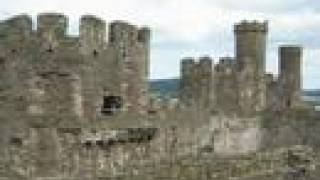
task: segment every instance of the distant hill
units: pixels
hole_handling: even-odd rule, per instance
[[[312,90],[308,89],[310,90],[307,89],[303,91],[303,95],[306,96],[320,96],[320,89],[310,89]]]
[[[166,79],[150,80],[150,92],[155,95],[163,97],[177,97],[177,93],[179,86],[180,80],[176,78],[174,79]],[[319,101],[320,99],[320,89],[305,89],[307,90],[303,90],[302,95],[305,100],[310,101]]]
[[[177,90],[178,92],[180,80],[178,79],[159,79],[157,80],[151,80],[149,81],[150,89],[151,94],[152,94],[163,97],[168,96],[172,97],[176,97],[177,95]]]

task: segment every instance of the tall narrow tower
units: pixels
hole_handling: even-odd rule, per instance
[[[266,107],[266,87],[264,77],[265,77],[266,51],[266,43],[268,28],[268,24],[266,21],[262,23],[255,21],[251,22],[243,21],[242,22],[234,26],[236,59],[237,63],[236,66],[236,70],[238,74],[237,78],[238,88],[238,103],[240,110],[245,113],[250,113],[262,110]]]
[[[302,101],[300,101],[301,79],[301,63],[302,51],[302,47],[298,46],[281,46],[279,49],[279,56],[280,60],[279,65],[279,74],[280,72],[279,81],[280,81],[281,105],[282,108],[291,108],[297,106]]]

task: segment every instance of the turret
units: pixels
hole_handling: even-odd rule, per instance
[[[94,16],[90,15],[86,15],[81,17],[80,24],[80,41],[81,51],[86,54],[91,53],[95,54],[99,53],[104,46],[105,48],[106,40],[106,25],[105,21]]]
[[[51,51],[56,48],[61,40],[65,39],[67,30],[68,22],[68,21],[67,17],[62,14],[54,13],[42,13],[44,14],[39,14],[37,18],[37,35],[43,49],[44,48]]]
[[[115,21],[110,24],[109,35],[109,42],[112,43],[118,43],[122,42],[124,44],[134,44],[137,42],[138,42],[139,33],[137,27],[135,26],[122,21]],[[147,33],[149,33],[145,30],[141,30],[143,31],[140,31],[140,40],[142,41],[146,41],[148,40]]]
[[[251,58],[256,67],[256,71],[261,75],[265,75],[266,43],[266,37],[268,30],[268,23],[269,22],[265,21],[261,23],[256,21],[250,22],[246,21],[242,21],[234,26],[234,30],[236,42],[236,56],[239,70],[241,71],[246,65],[245,59]]]
[[[279,67],[279,74],[280,72],[279,80],[281,92],[282,102],[282,107],[287,108],[291,108],[296,106],[299,105],[301,98],[300,100],[301,82],[301,64],[302,52],[302,48],[301,46],[291,45],[284,45],[286,46],[281,46],[279,49],[279,60],[280,58]]]
[[[242,21],[242,22],[234,26],[235,40],[235,47],[237,64],[236,65],[237,73],[239,104],[241,111],[246,114],[250,114],[264,109],[266,105],[266,86],[265,82],[266,52],[266,47],[268,27],[268,22],[266,21],[262,22],[262,23],[255,21],[250,22],[246,21]]]

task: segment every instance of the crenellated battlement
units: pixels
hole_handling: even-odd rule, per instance
[[[90,36],[87,38],[91,38],[96,39],[100,38],[100,41],[106,41],[106,22],[103,20],[93,15],[83,15],[80,20],[79,33],[80,31],[80,38],[85,38],[82,36]]]
[[[150,38],[150,29],[146,27],[144,27],[140,28],[136,26],[123,21],[115,21],[111,23],[109,27],[109,42],[113,43],[118,42],[124,42],[129,44],[133,44],[137,42],[143,43],[145,44],[149,44]]]
[[[30,16],[23,14],[22,15],[18,15],[6,20],[0,22],[0,39],[6,38],[10,38],[10,41],[14,41],[15,38],[19,37],[24,38],[30,35],[32,31],[32,20]],[[11,37],[14,36],[13,38]]]
[[[79,38],[81,47],[82,48],[82,52],[86,53],[90,53],[99,49],[102,49],[106,43],[106,22],[103,20],[95,16],[91,15],[83,15],[80,20],[79,30],[80,36]]]
[[[231,65],[235,64],[235,58],[231,57],[223,57],[219,58],[219,64],[224,65]]]
[[[181,64],[182,66],[191,65],[191,66],[198,65],[211,65],[213,61],[213,59],[211,57],[207,56],[203,56],[201,57],[200,57],[197,59],[193,57],[188,57],[184,58],[181,60]]]
[[[279,54],[284,53],[289,53],[296,56],[299,56],[303,48],[302,46],[298,45],[281,45],[279,48]]]
[[[213,61],[211,57],[207,56],[202,56],[204,57],[200,57],[199,60],[199,65],[209,67],[213,66],[212,65],[212,61]]]
[[[79,40],[81,45],[85,47],[91,47],[95,49],[104,47],[107,42],[107,33],[109,33],[109,43],[124,42],[133,44],[138,42],[148,46],[150,42],[150,29],[147,27],[138,27],[123,21],[115,21],[109,24],[109,32],[107,32],[107,25],[105,21],[93,15],[83,15],[80,20],[79,29]],[[70,37],[67,34],[69,23],[68,17],[63,14],[57,13],[42,13],[37,16],[37,27],[34,31],[34,33],[41,43],[57,45],[59,41]],[[31,16],[22,14],[24,15],[18,15],[6,20],[0,21],[0,39],[8,37],[12,35],[23,35],[27,37],[32,36],[33,28],[33,22]]]
[[[239,23],[234,25],[234,31],[235,33],[242,32],[264,32],[264,33],[268,32],[268,21],[261,22],[255,21],[250,21],[244,20]]]
[[[181,73],[182,75],[186,74],[190,74],[200,72],[204,72],[208,73],[212,71],[212,69],[213,59],[210,57],[208,56],[204,56],[197,59],[196,59],[192,57],[187,57],[182,59],[181,62]]]
[[[37,33],[38,37],[42,39],[46,39],[51,41],[53,39],[62,39],[66,37],[66,34],[68,26],[68,19],[65,15],[57,13],[42,13],[37,16]]]
[[[181,64],[184,65],[190,65],[193,64],[191,65],[195,64],[195,59],[192,57],[185,57],[187,58],[184,58],[181,60]]]
[[[218,64],[215,65],[215,71],[218,72],[229,72],[226,74],[231,74],[231,72],[229,71],[231,71],[235,68],[236,62],[234,57],[230,57],[226,56],[228,57],[220,57],[219,60]]]

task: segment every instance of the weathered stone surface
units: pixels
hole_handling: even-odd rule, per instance
[[[223,60],[213,69],[211,57],[201,57],[198,63],[189,58],[182,62],[181,93],[179,99],[170,99],[155,111],[151,117],[147,115],[148,105],[147,83],[149,63],[150,30],[144,27],[140,28],[121,21],[115,21],[110,25],[108,40],[106,40],[106,22],[88,14],[80,19],[80,37],[71,37],[67,35],[68,20],[63,14],[47,13],[38,16],[38,30],[32,30],[32,22],[30,17],[24,15],[18,16],[0,23],[0,162],[0,179],[20,180],[61,179],[65,180],[144,179],[211,179],[215,180],[240,179],[316,179],[319,174],[320,125],[316,114],[307,109],[294,109],[278,114],[264,106],[265,96],[274,99],[278,84],[264,79],[265,48],[267,28],[266,23],[244,22],[235,26],[237,52],[234,61],[229,58]],[[293,95],[289,95],[288,99],[294,99],[298,88],[296,80],[288,82],[288,89],[294,86]],[[296,62],[294,67],[289,66],[283,73],[287,75],[298,71]],[[286,58],[299,59],[296,53],[289,52],[282,55]],[[264,91],[266,85],[269,92]],[[268,102],[268,107],[274,102]]]

